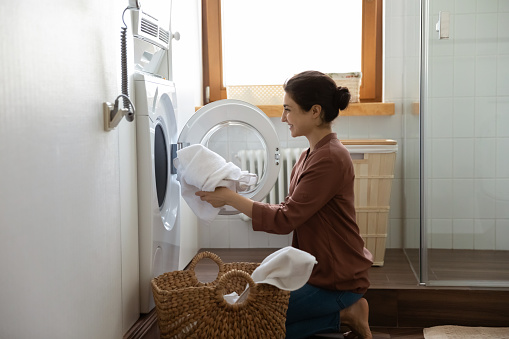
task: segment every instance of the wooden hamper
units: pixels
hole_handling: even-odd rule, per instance
[[[393,140],[342,140],[343,144],[348,148],[352,157],[355,174],[354,191],[357,222],[366,247],[373,255],[373,266],[383,266],[385,254],[391,191],[395,165],[397,142]]]

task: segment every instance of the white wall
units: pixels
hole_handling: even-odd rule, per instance
[[[140,314],[140,297],[138,227],[137,172],[136,119],[132,124],[122,120],[117,128],[118,132],[119,186],[121,238],[122,296],[122,333],[126,333],[139,318]],[[130,11],[125,11],[125,21],[128,27],[127,32],[128,73],[130,74],[128,86],[131,99],[136,106],[134,95],[134,83],[132,74],[133,36],[132,38]],[[120,66],[120,41],[118,41],[118,57],[117,70]],[[116,30],[123,26],[120,15]],[[108,101],[113,101],[116,95]],[[121,79],[118,84],[121,86]]]
[[[0,46],[0,59],[2,66],[0,97],[0,290],[0,338],[118,338],[122,337],[121,242],[121,226],[119,132],[127,122],[123,121],[114,132],[104,132],[102,102],[114,100],[118,93],[120,20],[125,1],[44,1],[26,0],[17,2],[1,1]]]

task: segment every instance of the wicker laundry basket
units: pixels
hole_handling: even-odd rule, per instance
[[[210,252],[203,252],[196,255],[191,262],[188,270],[169,272],[151,280],[161,338],[285,338],[285,324],[290,292],[281,290],[271,285],[254,283],[250,276],[259,263],[230,263],[224,264],[218,256]],[[197,263],[204,258],[210,258],[218,264],[219,268],[218,277],[213,282],[205,283],[199,282],[194,271]],[[250,287],[248,298],[242,302],[234,304],[227,303],[223,296],[235,292],[240,295],[245,289],[247,283]]]
[[[352,72],[348,73],[327,73],[336,83],[337,86],[346,87],[349,89],[351,96],[350,102],[354,102],[355,103],[360,102],[360,90],[362,74],[361,72]]]

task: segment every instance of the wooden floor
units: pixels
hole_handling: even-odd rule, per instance
[[[462,250],[440,249],[428,249],[428,270],[429,280],[436,281],[449,281],[453,282],[464,281],[499,282],[504,282],[509,285],[509,251],[479,250]],[[418,266],[419,258],[419,251],[417,249],[405,251],[409,259],[416,268]],[[400,255],[397,250],[387,250],[388,254],[395,257],[388,260],[389,264],[398,259]]]
[[[484,326],[507,326],[509,318],[509,288],[441,287],[421,286],[402,249],[386,249],[384,266],[370,268],[371,285],[365,296],[370,304],[370,323],[377,338],[388,338],[405,337],[422,338],[422,328],[427,327],[445,325]],[[456,280],[472,277],[489,280],[509,280],[509,251],[469,251],[447,250],[429,250],[430,273],[435,280]],[[225,262],[239,261],[259,262],[277,249],[202,249],[215,253]],[[202,260],[195,269],[197,276],[204,281],[213,281],[217,275],[217,265],[211,261]],[[410,258],[418,262],[416,258]]]
[[[422,328],[391,328],[375,327],[371,327],[372,334],[374,339],[392,339],[396,338],[415,339],[424,339],[423,330]],[[326,335],[317,335],[307,339],[325,339],[329,338],[340,339],[344,338],[342,334],[330,334]]]
[[[365,296],[370,305],[370,325],[375,339],[390,338],[398,338],[419,339],[424,338],[422,328],[443,325],[486,326],[507,326],[509,322],[509,288],[436,287],[420,286],[416,277],[403,251],[399,249],[387,249],[383,266],[370,268],[371,285]],[[430,273],[433,279],[452,280],[475,276],[482,278],[509,281],[509,251],[495,253],[491,251],[466,251],[435,250],[430,252]],[[278,249],[202,249],[216,254],[225,262],[259,262]],[[217,264],[209,259],[203,259],[196,265],[195,272],[201,282],[213,281],[217,276]],[[147,334],[142,336],[130,335],[123,338],[133,338],[154,339],[159,337],[157,326],[152,325],[141,331]],[[409,253],[410,260],[417,262],[417,253]],[[143,316],[155,320],[155,313]],[[333,338],[343,338],[338,334]]]
[[[470,280],[504,282],[509,284],[509,251],[451,250],[434,249],[428,250],[429,260],[429,279],[435,281],[457,281]],[[386,249],[384,266],[378,267],[372,267],[370,273],[371,289],[411,289],[420,288],[418,279],[411,266],[409,260],[414,264],[414,269],[418,271],[418,250],[407,251],[406,256],[402,249]],[[200,251],[209,251],[215,253],[225,262],[241,261],[252,262],[260,262],[268,255],[278,249],[253,248],[249,249],[204,249]],[[196,272],[206,279],[215,278],[217,271],[214,271],[215,263],[209,261],[208,265],[198,265]],[[454,287],[455,290],[461,287]]]
[[[418,288],[419,284],[402,250],[387,249],[386,252],[384,266],[371,268],[370,273],[371,288],[395,288],[399,289],[404,288]],[[243,249],[203,249],[199,252],[209,251],[218,255],[224,263],[235,262],[260,262],[267,256],[277,250],[272,248],[247,248]],[[204,282],[213,281],[217,276],[218,269],[216,263],[208,259],[203,259],[197,265],[195,270],[196,274],[200,281]]]
[[[373,267],[370,273],[370,279],[373,288],[409,288],[418,287],[417,280],[403,255],[403,251],[389,251],[386,254],[386,264],[382,267]],[[278,249],[203,249],[199,252],[205,251],[209,251],[218,255],[223,262],[260,262],[267,256]],[[413,339],[424,339],[422,327],[401,328],[378,326],[372,326],[373,339],[380,339],[402,338]],[[205,282],[213,281],[217,276],[218,269],[216,263],[208,259],[203,259],[196,265],[195,272],[200,281]],[[340,333],[336,335],[320,336],[316,336],[315,339],[336,338],[344,338]]]

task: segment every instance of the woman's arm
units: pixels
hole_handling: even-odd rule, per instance
[[[245,197],[227,188],[223,187],[217,187],[214,192],[199,191],[195,193],[198,196],[200,196],[201,200],[210,203],[212,206],[217,208],[222,206],[227,205],[231,206],[251,218],[252,216],[253,200]]]

